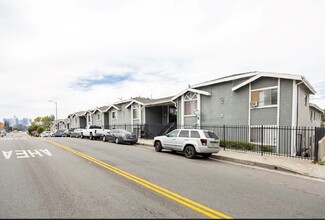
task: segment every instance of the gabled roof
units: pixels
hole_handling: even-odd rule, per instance
[[[96,107],[96,109],[91,113],[93,114],[97,111],[102,112],[100,113],[107,112],[110,106],[102,106],[100,107]]]
[[[324,114],[324,110],[320,108],[320,107],[313,103],[309,103],[309,106],[317,110],[323,114]]]
[[[68,118],[64,119],[59,119],[58,123],[59,122],[60,123],[69,124],[70,123],[70,119]]]
[[[232,91],[235,91],[252,82],[262,77],[269,77],[287,79],[295,80],[303,82],[312,94],[315,94],[316,92],[315,90],[307,80],[302,75],[298,75],[283,73],[266,72],[256,71],[252,71],[254,72],[241,73],[219,78],[214,80],[208,81],[201,83],[193,85],[192,88],[197,88],[214,84],[217,84],[234,80],[248,78],[241,83],[237,85],[232,88]]]
[[[130,102],[125,108],[126,109],[134,103],[137,103],[144,106],[144,105],[152,100],[152,99],[140,97],[134,97],[136,98],[132,98]]]
[[[88,113],[92,114],[96,109],[90,109],[88,110],[87,110],[85,114],[89,114]]]
[[[167,97],[156,99],[145,98],[141,97],[137,97],[133,98],[133,100],[125,107],[126,109],[132,105],[133,103],[137,103],[144,106],[152,106],[160,104],[171,103],[172,103],[171,100],[172,96],[168,96],[170,97]]]
[[[147,106],[152,106],[164,104],[170,104],[174,103],[172,101],[173,96],[169,96],[167,97],[156,99],[154,99],[150,102],[145,105]]]
[[[186,93],[189,92],[197,93],[200,94],[208,96],[211,96],[211,94],[212,93],[208,92],[205,91],[192,88],[188,88],[184,90],[175,96],[170,99],[173,100],[174,100]]]
[[[114,105],[110,105],[106,111],[110,110],[111,108],[115,108],[117,110],[121,110],[113,104]]]
[[[87,112],[88,111],[80,111],[75,113],[74,112],[75,116],[80,117],[81,116],[85,116]]]
[[[69,114],[67,118],[70,118],[75,116],[75,113],[71,113],[73,114]]]

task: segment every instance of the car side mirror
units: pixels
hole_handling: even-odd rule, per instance
[[[171,135],[167,134],[166,133],[166,137],[169,137]]]

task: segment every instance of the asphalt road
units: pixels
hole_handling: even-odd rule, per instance
[[[186,159],[182,154],[174,154],[166,151],[157,154],[152,147],[137,145],[126,145],[76,138],[45,138],[27,137],[21,133],[16,133],[0,139],[0,218],[209,218],[226,217],[239,218],[323,218],[325,214],[325,182],[300,176],[235,164],[218,160],[198,158],[194,160]]]

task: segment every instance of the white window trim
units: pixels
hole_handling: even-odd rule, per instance
[[[117,110],[113,110],[112,112],[111,110],[111,119],[113,120],[117,120],[118,118]],[[114,119],[113,116],[113,112],[114,112],[116,117]]]
[[[269,90],[273,89],[277,89],[277,104],[271,105],[258,106],[253,108],[250,107],[250,109],[256,109],[271,108],[275,108],[279,106],[279,100],[280,102],[279,96],[280,92],[279,94],[280,89],[279,82],[278,80],[278,86],[267,87],[256,89],[251,89],[250,92],[249,104],[251,101],[251,96],[252,92],[259,91]]]
[[[200,94],[192,92],[189,92],[195,95],[196,97],[196,99],[192,99],[186,100],[185,98],[186,94],[190,93],[188,92],[184,94],[183,97],[184,97],[183,102],[184,109],[183,110],[184,117],[196,117],[196,115],[194,113],[190,115],[185,115],[185,102],[189,102],[194,101],[196,100],[197,102],[197,110],[200,111],[199,106],[199,98]]]
[[[132,118],[131,123],[133,127],[134,124],[134,120],[139,120],[139,124],[141,124],[141,105],[138,103],[134,104],[131,106],[131,120]],[[139,114],[139,118],[134,118],[133,110],[136,109],[140,112],[138,112]]]

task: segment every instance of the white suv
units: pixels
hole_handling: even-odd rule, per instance
[[[172,131],[166,135],[162,136],[156,136],[154,139],[154,146],[156,151],[160,153],[163,149],[175,151],[184,153],[186,157],[190,159],[195,158],[197,154],[201,155],[205,158],[209,158],[213,153],[217,153],[222,149],[219,145],[220,140],[214,132],[209,130],[195,129],[177,129]]]

